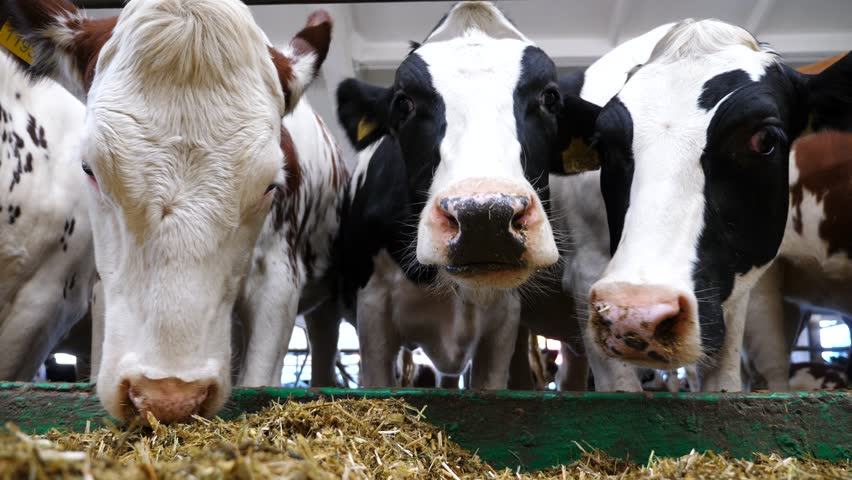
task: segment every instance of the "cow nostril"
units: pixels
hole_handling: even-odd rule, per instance
[[[451,214],[447,212],[441,212],[445,223],[447,233],[453,236],[457,235],[460,230],[460,225],[457,219]]]
[[[680,313],[664,320],[657,325],[654,331],[654,338],[663,343],[670,343],[676,338],[675,329],[680,319]]]
[[[522,211],[517,213],[513,217],[511,221],[511,225],[514,231],[522,231],[525,227],[523,220],[525,216],[526,212]]]

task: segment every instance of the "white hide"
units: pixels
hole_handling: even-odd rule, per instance
[[[0,103],[9,121],[1,127],[10,138],[14,132],[23,144],[17,159],[14,155],[17,138],[0,145],[0,353],[0,380],[30,381],[51,349],[86,312],[94,274],[94,262],[85,192],[86,182],[77,153],[78,135],[85,115],[83,105],[64,89],[53,81],[30,82],[7,53],[0,51]],[[35,122],[37,135],[42,128],[46,147],[36,145],[28,130],[31,117]],[[20,181],[11,188],[14,171],[19,171]],[[25,171],[27,163],[32,163],[31,171]],[[75,228],[68,234],[71,220]],[[32,155],[32,161],[28,162],[27,155]]]

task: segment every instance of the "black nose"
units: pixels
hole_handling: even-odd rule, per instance
[[[454,273],[464,273],[476,270],[498,270],[521,266],[523,254],[525,250],[525,229],[523,218],[530,204],[529,198],[521,195],[501,194],[451,197],[442,199],[439,203],[442,211],[450,220],[458,225],[459,232],[448,244],[449,270]]]

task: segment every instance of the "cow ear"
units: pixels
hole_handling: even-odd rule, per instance
[[[807,131],[818,131],[826,129],[845,131],[852,131],[852,53],[851,51],[816,75],[798,75],[804,85],[804,95],[807,99],[806,106],[807,113],[806,126]]]
[[[280,51],[270,47],[270,52],[284,92],[287,113],[291,112],[298,103],[305,91],[317,76],[329,50],[333,22],[329,14],[324,10],[316,10],[310,15],[304,28],[295,35],[288,45]]]
[[[556,158],[551,166],[551,173],[559,175],[570,175],[600,169],[600,162],[597,150],[593,144],[593,138],[595,123],[601,108],[598,106],[575,95],[565,95],[563,99],[563,105],[558,118],[559,130],[558,136],[560,149],[559,158]]]
[[[0,18],[7,18],[3,28],[3,40],[9,40],[16,34],[21,41],[3,43],[9,47],[17,45],[19,49],[10,48],[30,74],[36,77],[50,77],[81,98],[85,97],[92,83],[99,53],[104,44],[110,37],[117,21],[116,17],[95,20],[89,19],[68,0],[5,0],[0,7]]]
[[[337,112],[339,121],[355,149],[359,151],[376,141],[388,132],[387,120],[392,94],[392,89],[373,86],[352,78],[342,81],[337,89]]]

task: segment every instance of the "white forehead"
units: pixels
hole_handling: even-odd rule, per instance
[[[433,186],[438,187],[466,178],[485,175],[512,178],[523,178],[514,110],[514,93],[522,74],[522,61],[525,50],[531,43],[515,39],[496,39],[475,31],[455,39],[423,45],[417,52],[428,66],[433,86],[441,97],[445,107],[446,130],[440,148],[442,162],[436,174]]]
[[[503,102],[512,100],[515,88],[522,73],[521,63],[525,50],[531,43],[515,39],[497,39],[473,30],[464,36],[441,42],[428,43],[420,47],[416,52],[427,64],[434,88],[442,97],[448,109],[462,107],[466,104],[475,104],[486,105],[490,101]]]
[[[771,52],[758,45],[752,36],[742,29],[718,21],[706,20],[699,22],[686,22],[672,28],[658,43],[648,62],[635,73],[617,96],[630,113],[634,123],[634,142],[642,136],[655,131],[660,134],[683,130],[704,136],[712,116],[698,104],[706,82],[721,74],[741,69],[754,81],[759,81],[777,57]]]

